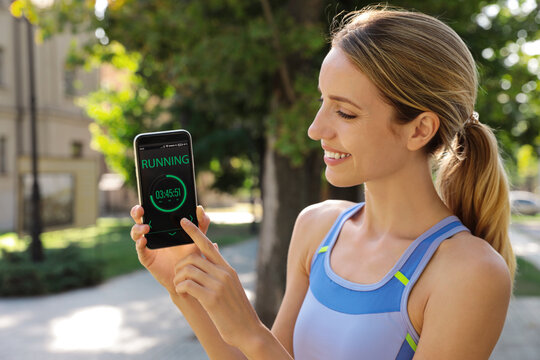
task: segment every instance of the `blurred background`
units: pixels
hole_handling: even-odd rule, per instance
[[[0,0],[0,297],[0,334],[18,334],[21,342],[5,340],[11,336],[0,336],[0,359],[23,358],[40,354],[40,358],[142,358],[161,348],[161,359],[182,350],[187,358],[205,358],[187,326],[172,322],[163,328],[160,341],[143,337],[139,345],[119,346],[125,333],[109,334],[113,342],[81,343],[68,335],[94,324],[94,332],[85,333],[87,338],[97,338],[105,332],[94,320],[101,319],[108,329],[125,329],[125,308],[152,313],[155,301],[172,313],[164,293],[122,306],[142,294],[135,290],[125,290],[123,299],[116,290],[153,286],[141,271],[129,234],[129,209],[137,203],[132,142],[137,133],[183,128],[193,135],[199,201],[208,211],[213,222],[209,235],[241,270],[247,291],[264,323],[271,325],[283,293],[288,243],[297,214],[308,205],[329,198],[362,201],[361,188],[336,189],[325,182],[320,145],[308,139],[307,129],[318,109],[317,73],[329,46],[327,39],[335,15],[363,7],[371,1],[290,0]],[[506,168],[511,179],[513,212],[511,237],[519,259],[519,271],[508,323],[493,358],[537,359],[540,343],[540,146],[540,15],[537,0],[480,1],[474,0],[392,1],[397,5],[431,14],[448,23],[466,42],[477,61],[481,80],[476,110],[481,121],[495,129]],[[162,310],[129,326],[148,328],[163,321]],[[51,316],[35,315],[49,303]],[[184,343],[175,338],[175,332],[186,334]]]

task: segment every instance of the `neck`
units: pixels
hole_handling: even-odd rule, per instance
[[[365,194],[366,202],[364,211],[363,227],[369,236],[375,239],[391,237],[396,238],[415,239],[432,226],[452,213],[439,197],[432,180],[431,169],[427,157],[423,156],[412,162],[412,166],[404,166],[397,172],[390,176],[365,183]]]

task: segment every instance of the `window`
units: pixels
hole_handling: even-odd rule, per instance
[[[75,96],[76,94],[75,80],[76,78],[75,70],[66,69],[64,73],[64,94],[67,96]]]
[[[0,136],[0,175],[8,173],[7,172],[7,145],[6,147],[7,140],[5,136]]]
[[[83,146],[82,142],[78,141],[73,141],[71,144],[71,156],[74,158],[81,158],[82,156]]]
[[[4,71],[5,64],[4,63],[4,51],[1,47],[0,50],[0,86],[1,86],[5,84]]]
[[[55,226],[61,226],[73,224],[74,218],[74,206],[75,186],[74,175],[67,173],[40,173],[38,179],[41,197],[41,208],[42,220],[44,228]],[[31,230],[32,212],[32,192],[33,178],[31,174],[23,174],[21,180],[22,180],[23,200],[23,226],[26,231]]]

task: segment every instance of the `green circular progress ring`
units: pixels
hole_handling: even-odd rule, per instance
[[[187,193],[186,187],[183,181],[179,178],[173,175],[166,175],[166,177],[174,178],[175,179],[179,181],[183,188],[184,192],[184,196],[180,204],[176,207],[172,209],[168,210],[160,208],[155,202],[152,195],[150,195],[150,199],[153,205],[159,210],[163,212],[173,212],[177,210],[182,206],[186,199]]]

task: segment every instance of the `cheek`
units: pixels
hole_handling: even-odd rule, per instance
[[[392,172],[398,168],[405,160],[406,150],[399,141],[392,133],[385,131],[374,132],[372,130],[370,136],[363,137],[357,141],[354,149],[355,155],[354,160],[355,168],[368,177],[379,177]]]

